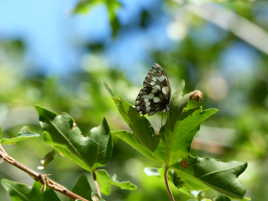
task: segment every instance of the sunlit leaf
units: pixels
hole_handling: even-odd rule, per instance
[[[58,115],[45,109],[40,107],[36,107],[39,114],[39,118],[41,122],[42,127],[44,131],[43,136],[45,141],[53,147],[57,151],[66,157],[74,161],[78,165],[83,168],[89,171],[96,167],[104,165],[111,156],[112,148],[112,144],[110,132],[109,127],[105,119],[103,121],[101,125],[97,127],[91,129],[89,133],[85,137],[81,132],[71,117],[67,114],[62,114]]]
[[[179,159],[187,157],[187,156],[190,151],[190,149],[193,138],[198,130],[201,124],[202,123],[219,110],[215,109],[210,108],[212,109],[204,109],[206,110],[199,109],[190,114],[182,120],[178,121],[175,125],[174,131],[169,136],[168,142],[167,146],[170,151],[169,154],[170,152],[169,160],[171,164],[175,162]]]

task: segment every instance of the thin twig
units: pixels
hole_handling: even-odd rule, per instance
[[[166,187],[167,192],[170,200],[172,201],[176,201],[173,195],[169,185],[168,178],[168,167],[165,167],[164,172],[164,179]]]
[[[1,158],[5,161],[13,166],[14,166],[23,171],[29,175],[35,180],[41,183],[46,187],[47,186],[53,189],[54,190],[59,192],[74,200],[86,201],[90,201],[81,196],[69,190],[65,187],[49,178],[48,177],[47,175],[38,173],[33,170],[29,168],[23,164],[17,161],[6,152],[2,145],[0,145],[0,158]]]

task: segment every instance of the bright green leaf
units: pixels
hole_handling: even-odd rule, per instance
[[[87,136],[82,135],[81,131],[76,125],[72,118],[67,114],[62,114],[58,115],[45,109],[40,107],[36,107],[39,114],[39,118],[41,122],[42,127],[44,131],[44,140],[53,147],[53,148],[64,156],[74,161],[78,165],[86,170],[90,171],[96,167],[104,165],[111,156],[112,148],[112,144],[110,132],[109,127],[105,119],[99,127],[92,128]]]
[[[136,190],[137,188],[137,186],[129,181],[118,181],[116,177],[115,176],[111,177],[107,171],[102,169],[100,170],[98,170],[94,173],[96,173],[98,183],[100,184],[100,188],[103,194],[108,195],[111,193],[112,186],[114,186],[118,187],[123,190]]]
[[[179,159],[187,157],[188,154],[190,150],[190,148],[193,138],[198,130],[201,123],[202,123],[211,116],[217,112],[217,109],[205,109],[207,110],[198,109],[193,112],[187,116],[182,120],[178,121],[175,125],[174,131],[170,134],[169,134],[167,142],[167,148],[169,151],[169,158],[168,160],[170,164],[172,164],[178,161]]]
[[[19,132],[17,136],[9,138],[0,138],[0,144],[12,144],[26,140],[27,140],[40,137],[40,135],[41,134],[35,133],[31,131],[26,127],[22,128]]]

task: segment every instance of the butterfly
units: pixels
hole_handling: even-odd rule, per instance
[[[171,90],[169,81],[167,76],[162,67],[158,64],[154,64],[147,74],[143,83],[143,86],[139,92],[135,102],[135,107],[137,111],[141,114],[145,114],[152,115],[156,113],[157,112],[163,111],[167,111],[170,100],[171,94]]]

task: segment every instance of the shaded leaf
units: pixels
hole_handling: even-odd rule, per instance
[[[81,175],[73,188],[72,191],[85,198],[89,200],[91,200],[91,193],[92,193],[90,185],[86,176],[85,175]]]
[[[112,186],[114,186],[118,187],[123,190],[136,190],[137,188],[137,186],[129,181],[118,181],[116,177],[116,176],[111,177],[107,171],[102,169],[100,170],[98,170],[94,173],[96,173],[98,183],[100,184],[100,188],[103,194],[108,195],[111,193]]]
[[[29,197],[32,198],[32,201],[48,201],[46,200],[53,201],[60,201],[60,200],[57,196],[56,194],[52,189],[48,188],[44,191],[42,191],[42,186],[39,182],[35,182],[32,187],[30,194],[29,192]]]
[[[23,127],[19,132],[17,136],[9,138],[5,138],[0,136],[0,144],[15,144],[15,143],[31,139],[40,137],[40,134],[36,133],[35,133],[31,131],[26,127]]]
[[[142,155],[151,161],[157,166],[161,166],[163,163],[163,162],[157,155],[152,152],[145,146],[137,141],[137,140],[133,134],[134,133],[132,133],[125,131],[112,131],[112,136],[118,138],[126,143]]]
[[[74,161],[78,165],[83,168],[89,171],[106,163],[111,156],[112,146],[112,142],[109,127],[105,119],[103,121],[101,125],[97,127],[91,129],[87,136],[82,135],[81,131],[76,125],[70,115],[66,114],[62,114],[58,115],[45,109],[40,107],[36,107],[39,114],[39,118],[42,123],[41,124],[44,131],[44,140],[53,147],[53,148],[64,156]]]
[[[6,191],[8,191],[12,201],[45,201],[49,200],[50,201],[60,201],[56,194],[53,190],[49,189],[46,189],[46,191],[41,191],[41,185],[39,182],[35,182],[31,188],[25,184],[17,183],[17,182],[5,179],[2,179],[1,182],[2,185]]]
[[[120,29],[121,24],[120,23],[119,19],[117,15],[117,10],[121,7],[121,3],[117,0],[105,0],[105,4],[108,12],[109,20],[112,31],[112,37],[115,37]]]
[[[32,201],[31,196],[30,198],[29,194],[31,190],[29,187],[24,184],[19,183],[9,180],[5,179],[3,179],[2,178],[1,183],[4,188],[9,194],[11,198],[12,201]]]
[[[220,195],[216,197],[215,200],[216,201],[231,201],[231,199],[225,196],[221,195]]]

